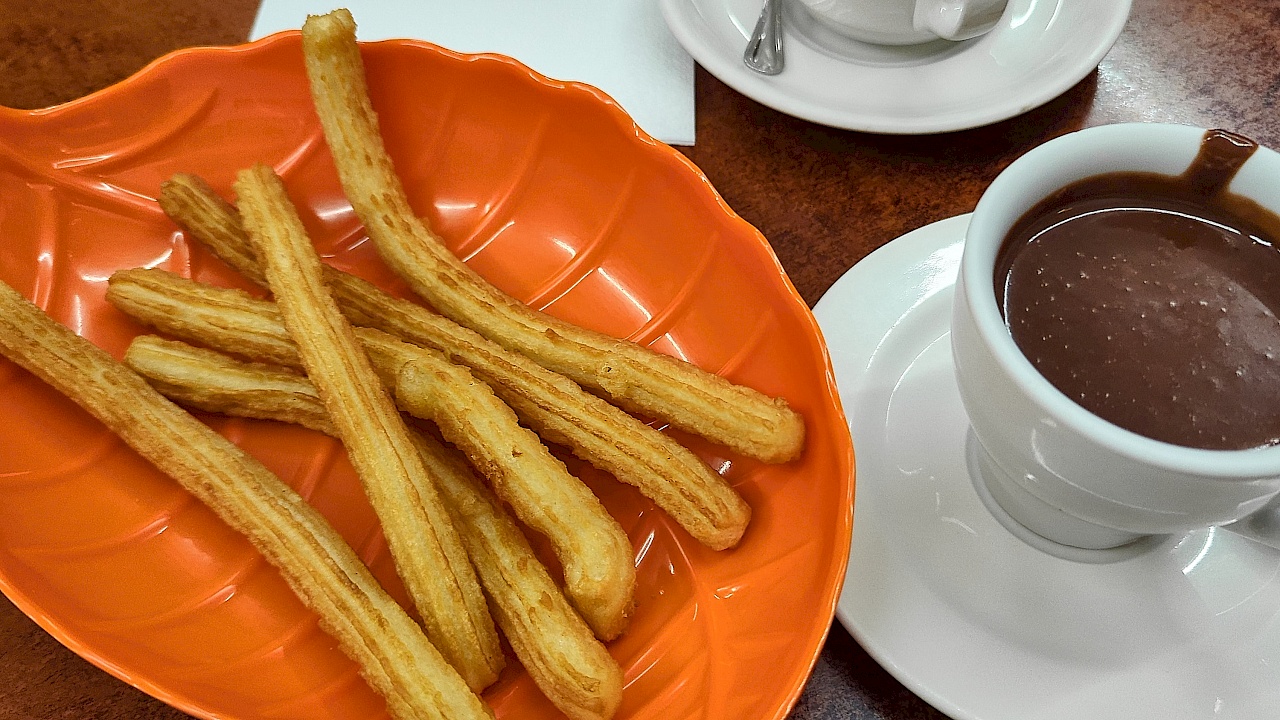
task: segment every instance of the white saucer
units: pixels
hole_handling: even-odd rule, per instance
[[[796,0],[787,0],[784,16],[786,68],[780,75],[767,77],[747,69],[740,59],[762,5],[762,0],[661,0],[663,15],[673,34],[699,64],[735,90],[781,112],[833,127],[889,134],[921,134],[951,131],[985,125],[1024,113],[1062,94],[1093,70],[1116,40],[1129,13],[1130,0],[1011,0],[997,28],[980,38],[960,43],[941,41],[913,49],[890,49],[845,39],[819,26]]]
[[[1058,558],[1031,548],[996,521],[980,500],[966,468],[967,422],[952,373],[949,330],[952,290],[969,216],[960,216],[918,229],[876,251],[843,275],[814,309],[828,343],[843,404],[848,414],[857,458],[855,521],[850,561],[836,616],[865,649],[906,686],[943,712],[959,720],[1203,720],[1258,720],[1280,716],[1280,551],[1219,528],[1150,543],[1144,552],[1101,564],[1086,564]]]

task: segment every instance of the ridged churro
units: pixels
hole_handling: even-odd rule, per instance
[[[277,303],[255,298],[240,290],[201,284],[161,269],[135,268],[115,271],[108,280],[107,301],[128,315],[167,334],[221,351],[244,359],[298,369],[303,367],[297,346],[285,327]]]
[[[315,106],[346,195],[384,260],[421,296],[444,315],[499,344],[522,353],[546,367],[604,395],[624,409],[661,420],[766,462],[784,462],[800,456],[804,441],[803,419],[781,399],[774,399],[704,371],[691,364],[597,332],[590,331],[532,309],[496,288],[455,257],[412,209],[383,144],[377,119],[369,99],[353,20],[349,12],[341,8],[326,15],[309,17],[302,28],[304,56]]]
[[[280,421],[299,425],[336,437],[337,433],[312,383],[302,374],[270,364],[234,360],[223,353],[152,335],[142,335],[133,339],[123,358],[123,363],[145,378],[149,384],[169,399],[187,408],[233,416]]]
[[[497,623],[535,683],[562,712],[576,720],[604,720],[612,716],[621,699],[622,677],[620,669],[580,616],[572,609],[519,530],[494,496],[478,482],[464,460],[432,438],[411,429],[411,438],[449,510],[489,598]],[[291,372],[232,360],[223,354],[152,336],[140,336],[131,343],[124,360],[170,398],[195,409],[298,424],[332,435],[337,434],[316,391],[306,378]]]
[[[282,575],[306,606],[318,613],[322,626],[359,665],[364,678],[385,698],[393,718],[492,718],[490,711],[422,633],[421,628],[392,600],[327,521],[259,462],[159,394],[137,374],[52,319],[4,283],[0,282],[0,351],[92,414],[149,462],[174,479],[249,540]]]
[[[633,604],[636,577],[632,547],[620,525],[582,482],[570,475],[562,462],[553,456],[534,433],[520,426],[513,411],[496,397],[490,388],[461,366],[430,359],[430,352],[375,330],[363,329],[361,335],[372,357],[378,357],[381,365],[396,369],[395,396],[399,405],[412,415],[435,422],[446,439],[460,449],[523,523],[547,537],[563,567],[566,593],[599,638],[612,641],[625,629]]]
[[[631,548],[622,529],[584,485],[563,467],[487,386],[433,350],[406,343],[372,328],[354,329],[379,377],[394,388],[402,367],[414,361],[443,380],[430,389],[418,384],[419,396],[429,390],[438,400],[396,395],[404,409],[440,425],[448,439],[464,451],[527,525],[548,536],[566,572],[566,593],[601,639],[613,639],[622,629],[631,606],[635,576]],[[110,281],[107,299],[126,313],[168,334],[255,361],[258,347],[272,351],[275,358],[288,366],[300,367],[296,349],[291,357],[277,351],[292,345],[275,304],[252,298],[240,291],[203,286],[160,270],[137,269],[117,272]],[[238,322],[245,322],[251,331],[237,337]],[[233,306],[235,311],[218,316],[216,310]]]
[[[680,443],[580,388],[577,384],[417,304],[393,297],[365,280],[326,266],[324,279],[340,309],[354,325],[377,328],[412,343],[436,349],[455,362],[466,365],[546,441],[567,445],[578,457],[638,488],[703,544],[719,551],[736,545],[750,521],[750,507],[726,481]],[[215,193],[201,178],[181,173],[163,183],[159,200],[166,213],[193,238],[255,283],[266,283],[234,206]],[[224,311],[210,306],[209,313]]]
[[[321,396],[383,528],[397,570],[422,617],[428,636],[474,690],[492,684],[504,663],[499,640],[476,576],[449,516],[408,437],[404,423],[349,326],[329,296],[321,278],[321,263],[277,175],[264,165],[239,172],[235,186],[244,223],[268,279],[285,327],[296,344],[302,363]]]
[[[425,463],[433,467],[440,486],[477,549],[473,557],[494,605],[495,617],[516,654],[536,684],[558,709],[574,720],[602,720],[613,716],[622,700],[623,676],[620,668],[581,617],[571,607],[535,555],[521,531],[501,509],[500,502],[475,480],[465,462],[424,434],[414,434]]]

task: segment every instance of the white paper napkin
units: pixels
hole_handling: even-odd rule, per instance
[[[343,5],[353,12],[361,41],[405,37],[423,39],[459,52],[494,52],[511,56],[550,78],[584,82],[601,89],[619,103],[647,133],[669,144],[692,145],[694,141],[694,94],[693,61],[667,29],[655,0],[263,0],[250,35],[254,40],[281,30],[299,28],[308,14],[321,14]]]

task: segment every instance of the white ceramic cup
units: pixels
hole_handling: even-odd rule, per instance
[[[1094,549],[1117,547],[1149,535],[1183,533],[1200,528],[1230,523],[1255,513],[1280,491],[1280,446],[1240,450],[1209,450],[1178,446],[1150,439],[1107,422],[1079,406],[1049,383],[1020,352],[1003,321],[994,286],[995,256],[1012,225],[1039,200],[1074,181],[1109,171],[1147,171],[1176,176],[1188,167],[1198,152],[1205,129],[1159,124],[1122,124],[1087,129],[1054,139],[1019,158],[997,177],[980,199],[969,225],[955,292],[952,322],[952,346],[959,388],[976,439],[978,476],[995,500],[1014,520],[1042,537],[1072,547]],[[1280,154],[1260,147],[1238,172],[1228,189],[1280,214]],[[1266,533],[1276,522],[1240,523]]]
[[[886,45],[911,45],[942,39],[959,41],[978,36],[991,30],[1000,19],[1008,0],[800,0],[817,20],[841,35],[863,42]]]

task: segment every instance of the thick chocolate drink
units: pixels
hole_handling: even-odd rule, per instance
[[[1280,246],[1280,219],[1251,201],[1225,193],[1233,175],[1257,148],[1253,141],[1222,131],[1209,131],[1196,160],[1181,177],[1125,172],[1091,177],[1064,188],[1028,211],[1009,232],[996,263],[995,291],[1013,339],[1036,368],[1063,393],[1093,413],[1121,427],[1158,440],[1196,448],[1239,449],[1280,444]]]

